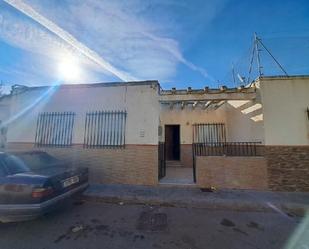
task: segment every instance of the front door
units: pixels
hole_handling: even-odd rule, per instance
[[[180,125],[165,125],[165,136],[166,160],[180,160]]]

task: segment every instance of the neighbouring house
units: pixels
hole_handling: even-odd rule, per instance
[[[195,184],[201,188],[208,187],[289,191],[309,191],[309,76],[276,76],[272,77],[260,77],[246,87],[230,88],[223,86],[217,89],[206,88],[202,89],[180,89],[162,90],[158,81],[44,86],[38,87],[14,86],[10,94],[0,98],[0,149],[7,151],[30,150],[44,150],[68,163],[90,167],[90,180],[95,183],[113,183],[146,185],[169,184]]]

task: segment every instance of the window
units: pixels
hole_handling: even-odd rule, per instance
[[[0,148],[5,148],[7,137],[7,127],[3,126],[1,119],[0,122]]]
[[[74,124],[75,113],[71,112],[51,112],[49,113],[45,112],[39,114],[37,122],[36,134],[35,138],[35,142],[37,146],[68,146],[72,145],[73,126]]]
[[[207,123],[205,124],[194,124],[193,127],[193,142],[196,143],[217,143],[226,142],[225,124],[221,123]]]
[[[115,148],[124,147],[125,143],[125,135],[126,117],[127,113],[124,111],[96,111],[94,112],[90,112],[86,114],[85,126],[84,143],[84,148],[97,148],[95,147]]]
[[[35,151],[33,152],[26,152],[17,154],[18,158],[22,160],[28,167],[31,171],[34,171],[50,167],[61,163],[59,160],[44,152],[39,152]]]
[[[5,166],[4,166],[2,157],[0,155],[0,177],[4,177],[8,174],[7,173]]]
[[[28,172],[30,171],[26,164],[19,158],[13,155],[8,155],[3,158],[3,163],[7,170],[10,174],[15,174]]]

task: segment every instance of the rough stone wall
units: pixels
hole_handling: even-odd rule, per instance
[[[91,183],[113,183],[126,184],[149,185],[156,185],[158,182],[158,147],[154,145],[128,145],[123,149],[84,149],[82,145],[77,145],[67,148],[35,148],[33,144],[29,143],[10,143],[6,151],[38,150],[45,151],[68,163],[72,163],[77,166],[85,166],[89,168]]]
[[[268,182],[270,190],[283,191],[309,191],[309,146],[266,146],[265,155],[267,159],[268,165]]]
[[[200,188],[213,186],[218,188],[235,189],[246,189],[265,190],[268,188],[267,183],[267,170],[266,159],[263,157],[236,157],[214,156],[197,156],[196,159],[196,171],[197,183]]]

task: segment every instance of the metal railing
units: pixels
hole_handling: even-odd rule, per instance
[[[35,138],[35,142],[36,146],[40,147],[45,146],[71,146],[72,144],[73,128],[74,124],[75,112],[44,112],[39,114],[37,121],[36,131]]]
[[[85,121],[84,144],[84,148],[124,148],[125,144],[126,117],[127,115],[126,111],[96,111],[92,112],[87,112]]]
[[[159,142],[158,147],[158,176],[159,180],[165,176],[166,174],[166,169],[165,152],[165,143],[163,142]]]
[[[226,140],[226,133],[225,124],[223,123],[200,123],[198,124],[193,124],[193,139],[194,143],[206,143],[221,142],[225,142]]]
[[[194,143],[193,146],[193,155],[196,156],[241,156],[245,157],[254,156],[261,156],[262,154],[262,149],[261,142],[219,142],[215,143]]]

